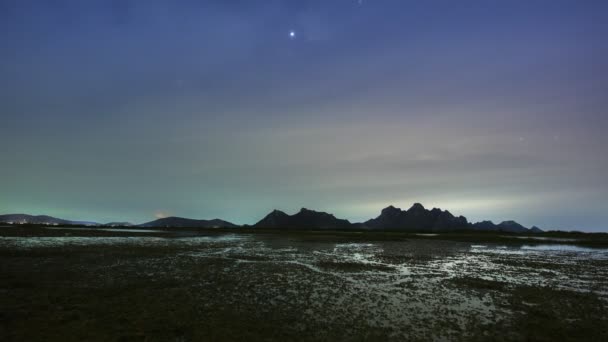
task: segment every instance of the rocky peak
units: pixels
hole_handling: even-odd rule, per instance
[[[394,216],[399,214],[403,211],[402,210],[391,205],[387,207],[383,209],[382,208],[381,215],[383,215]]]
[[[412,211],[413,212],[417,212],[426,211],[426,210],[422,204],[418,203],[414,203],[410,209],[408,209],[408,212]]]

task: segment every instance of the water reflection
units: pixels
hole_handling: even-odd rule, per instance
[[[558,244],[545,244],[541,245],[525,245],[520,248],[525,250],[542,251],[561,251],[574,252],[597,253],[608,253],[608,248],[595,248],[583,247],[574,245]]]

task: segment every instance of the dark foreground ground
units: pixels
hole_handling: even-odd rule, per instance
[[[287,341],[292,340],[448,340],[483,340],[608,341],[608,248],[575,247],[576,241],[554,241],[475,236],[454,238],[440,235],[400,235],[392,239],[372,235],[343,233],[208,233],[127,232],[5,227],[0,229],[0,341],[188,341],[245,340]]]

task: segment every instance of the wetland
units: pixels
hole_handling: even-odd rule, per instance
[[[608,336],[608,248],[580,246],[574,241],[548,242],[544,239],[519,239],[505,243],[499,239],[450,239],[439,234],[425,235],[399,235],[398,239],[379,238],[372,234],[267,232],[263,234],[228,230],[178,232],[109,229],[4,228],[0,237],[0,335],[3,341],[188,341],[211,340],[336,340],[453,341],[486,340],[606,340]]]

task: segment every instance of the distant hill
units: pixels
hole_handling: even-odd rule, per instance
[[[167,217],[142,224],[138,225],[139,227],[154,228],[219,228],[238,227],[238,226],[230,222],[218,219],[208,220],[200,220],[177,217]]]
[[[369,229],[381,229],[418,230],[441,231],[463,229],[467,229],[469,224],[466,218],[462,216],[456,217],[448,211],[444,211],[440,209],[434,208],[430,210],[425,209],[420,203],[415,203],[409,210],[403,210],[390,206],[382,210],[380,216],[374,219],[370,219],[362,224]]]
[[[254,225],[254,227],[263,228],[282,228],[305,229],[309,228],[314,229],[346,229],[351,228],[351,224],[348,220],[338,219],[333,215],[328,213],[315,211],[302,208],[299,212],[293,215],[289,215],[276,209]]]
[[[498,224],[495,224],[491,221],[481,221],[483,222],[478,222],[471,225],[471,228],[477,230],[496,231],[500,231],[514,233],[539,232],[543,232],[538,227],[534,227],[535,230],[529,229],[514,221],[504,221]]]
[[[5,215],[0,215],[0,222],[4,223],[13,224],[28,224],[51,225],[66,225],[73,224],[73,221],[66,220],[44,215],[40,215],[14,214],[9,214]]]
[[[530,232],[533,233],[543,233],[544,231],[538,227],[536,226],[534,226],[530,228]]]

